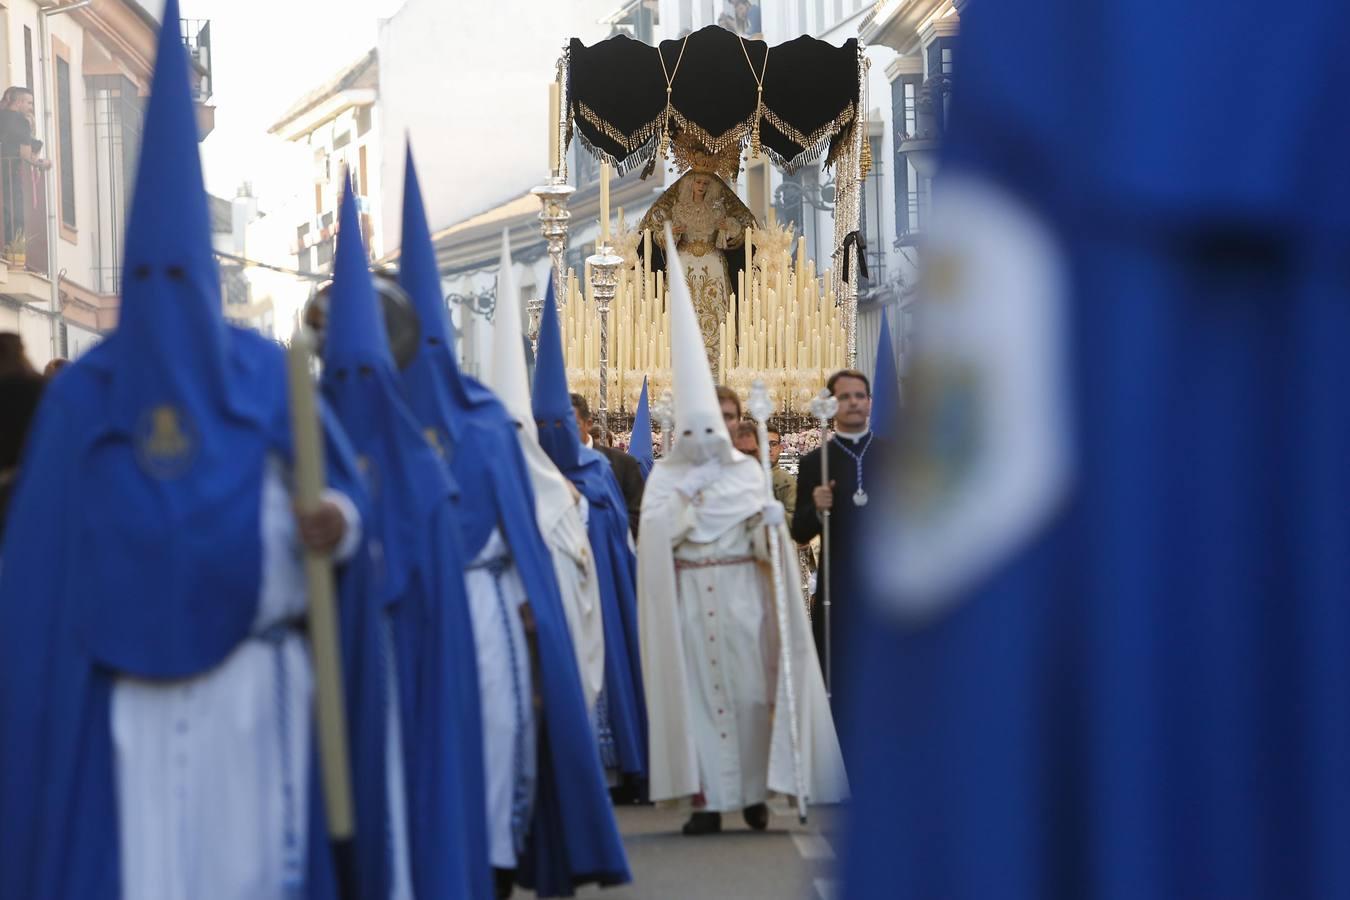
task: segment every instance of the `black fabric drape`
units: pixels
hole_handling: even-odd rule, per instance
[[[746,143],[756,110],[756,76],[764,70],[764,116],[760,125],[761,145],[776,163],[789,171],[844,143],[850,133],[858,108],[858,52],[856,39],[837,47],[805,35],[771,48],[764,41],[744,40],[722,28],[709,26],[682,39],[662,41],[658,49],[620,34],[589,47],[576,38],[570,42],[569,110],[573,130],[595,155],[610,159],[624,172],[650,161],[655,154],[666,105],[665,71],[675,73],[672,89],[672,139],[686,130],[714,154],[732,143]]]

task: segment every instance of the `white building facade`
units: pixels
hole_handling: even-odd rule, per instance
[[[19,332],[31,360],[40,367],[54,356],[77,357],[115,325],[125,219],[135,174],[144,99],[150,80],[158,21],[134,0],[104,0],[90,5],[8,0],[0,5],[0,89],[16,86],[34,91],[36,137],[44,142],[40,155],[53,165],[45,172],[22,163],[6,166],[0,199],[5,208],[0,264],[0,330]],[[189,47],[202,138],[211,130],[209,22],[185,20],[178,24]]]
[[[382,106],[379,100],[379,60],[374,48],[298,98],[268,131],[292,145],[296,155],[306,159],[309,176],[293,195],[260,215],[251,197],[237,197],[234,202],[236,223],[244,222],[242,243],[235,251],[249,262],[242,274],[248,285],[245,303],[226,307],[226,315],[275,339],[288,340],[298,324],[303,307],[316,284],[329,276],[336,243],[338,212],[346,175],[350,174],[360,214],[363,237],[372,259],[381,256],[387,249],[382,181],[384,143]]]

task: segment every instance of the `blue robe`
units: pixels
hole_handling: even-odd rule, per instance
[[[1340,40],[1350,26],[1350,6],[1319,0],[1284,9],[1276,24],[1257,5],[1198,2],[1180,6],[1151,1],[1128,4],[971,3],[958,56],[949,170],[975,173],[1014,193],[1050,224],[1070,259],[1068,338],[1075,481],[1063,510],[937,620],[903,626],[878,614],[857,633],[855,688],[878,700],[851,726],[857,794],[845,861],[848,898],[1329,898],[1350,891],[1350,466],[1350,418],[1341,386],[1349,382],[1350,218],[1344,162],[1350,139],[1346,115],[1333,113],[1350,71]],[[1242,109],[1256,97],[1272,116],[1252,125]]]
[[[353,705],[349,723],[354,747],[354,764],[360,771],[383,772],[386,766],[387,683],[383,679],[389,648],[396,668],[409,857],[413,888],[419,896],[483,897],[492,894],[485,833],[477,815],[484,803],[477,668],[458,541],[459,496],[440,462],[410,421],[352,428],[353,446],[360,453],[372,494],[363,586],[387,633],[377,631],[359,644],[347,641],[352,667],[367,666],[374,670],[366,685],[379,686]],[[358,785],[357,819],[360,827],[387,835],[389,813],[385,779],[378,776]],[[392,874],[387,854],[359,861],[363,896],[387,897]],[[380,444],[406,424],[407,447],[397,450]],[[339,419],[343,419],[344,399],[329,386],[325,391]],[[407,414],[390,408],[389,418]]]
[[[335,255],[324,351],[323,394],[350,437],[371,495],[371,519],[366,532],[371,550],[370,597],[385,614],[389,633],[358,651],[377,669],[389,664],[383,650],[392,650],[396,676],[411,889],[418,896],[488,897],[492,890],[481,812],[485,803],[477,660],[455,525],[462,516],[459,494],[443,463],[404,404],[402,381],[395,367],[368,270],[353,194],[348,184],[340,210],[341,233]],[[385,763],[386,707],[373,698],[359,710],[369,715],[353,723],[362,752]],[[388,835],[388,799],[384,778],[375,784],[362,784],[357,821]],[[391,872],[367,859],[360,880],[371,896],[388,897]]]
[[[565,474],[589,503],[587,529],[599,581],[605,637],[605,679],[601,700],[605,705],[605,721],[614,742],[615,765],[622,774],[646,778],[647,740],[646,712],[640,664],[636,596],[636,557],[630,546],[627,507],[610,464],[601,453],[582,447],[581,467]]]
[[[537,794],[526,848],[519,861],[518,882],[542,896],[571,896],[575,886],[591,882],[607,885],[626,883],[631,880],[591,729],[551,557],[535,521],[533,492],[515,431],[516,424],[494,398],[470,419],[454,445],[451,467],[459,483],[479,486],[476,521],[463,524],[464,557],[474,559],[494,526],[500,527],[513,557],[533,613],[538,647],[538,686],[544,697],[539,721]],[[491,397],[485,388],[463,375],[468,392]]]
[[[136,465],[129,437],[118,431],[109,412],[115,334],[72,366],[47,390],[15,494],[0,561],[0,897],[113,898],[120,896],[118,820],[109,704],[114,680],[123,674],[162,680],[205,674],[248,638],[257,608],[261,566],[259,523],[265,454],[291,455],[284,361],[276,345],[246,331],[228,330],[235,390],[260,401],[254,410],[266,427],[236,460],[214,524],[173,522],[139,476],[117,477]],[[335,892],[316,757],[311,768],[307,897],[330,898]],[[344,437],[328,428],[329,482],[363,507],[365,501]],[[341,625],[355,641],[371,624],[370,609],[342,578]],[[174,572],[174,560],[212,560],[212,568]],[[117,482],[122,493],[95,492]],[[376,773],[356,771],[357,781]]]
[[[462,559],[475,559],[495,529],[499,527],[513,558],[533,614],[538,647],[537,682],[543,697],[543,711],[537,716],[538,758],[534,813],[524,853],[519,856],[517,881],[542,896],[571,896],[575,886],[591,882],[609,885],[631,881],[596,749],[550,553],[538,529],[533,492],[514,421],[490,389],[460,372],[452,352],[454,336],[445,308],[410,150],[406,168],[400,281],[412,299],[422,322],[422,345],[404,373],[410,407],[418,421],[442,449],[461,492],[459,534]]]

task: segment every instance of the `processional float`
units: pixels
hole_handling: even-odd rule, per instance
[[[777,394],[777,412],[802,414],[828,371],[853,364],[856,354],[857,235],[862,183],[870,164],[864,101],[868,60],[855,39],[839,47],[805,36],[774,46],[712,26],[653,47],[620,34],[590,46],[572,38],[559,59],[550,92],[548,178],[533,192],[541,199],[540,226],[551,254],[570,382],[594,401],[602,422],[637,395],[645,375],[654,394],[669,386],[668,318],[660,241],[651,238],[670,217],[682,181],[695,174],[705,176],[700,198],[711,188],[738,233],[696,245],[685,261],[710,248],[726,255],[725,305],[699,311],[711,362],[718,379],[744,392],[760,378]],[[766,222],[755,219],[736,195],[743,159],[766,158],[787,175],[822,158],[835,171],[835,225],[831,257],[820,266],[808,257],[805,238],[794,241],[791,224],[774,222],[765,179]],[[564,267],[571,213],[566,208],[572,192],[564,150],[574,140],[601,165],[600,237],[581,274]],[[688,173],[631,229],[619,209],[618,228],[611,234],[609,178],[641,169],[644,179],[668,163]]]

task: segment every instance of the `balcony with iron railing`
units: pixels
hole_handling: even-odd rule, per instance
[[[0,244],[0,255],[10,271],[17,270],[46,276],[48,272],[47,222],[45,180],[50,174],[31,161],[18,157],[0,157],[0,222],[3,228],[3,240]]]
[[[209,104],[213,89],[212,49],[210,19],[180,19],[181,36],[191,61],[193,98],[197,113],[199,129],[199,140],[204,139],[214,128],[214,106]]]

